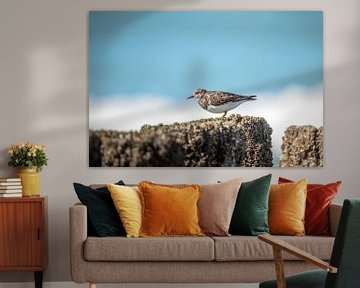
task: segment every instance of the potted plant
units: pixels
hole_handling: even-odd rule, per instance
[[[42,145],[35,144],[27,142],[29,143],[22,143],[9,146],[8,152],[10,157],[10,161],[8,162],[8,166],[19,167],[18,172],[16,176],[21,178],[22,186],[22,193],[24,197],[39,196],[39,176],[38,172],[41,171],[43,166],[47,165],[48,160],[45,153],[46,147]]]

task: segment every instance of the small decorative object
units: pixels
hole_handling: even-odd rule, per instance
[[[38,172],[41,171],[43,166],[47,165],[48,158],[47,160],[45,153],[46,147],[43,145],[39,145],[31,143],[19,143],[21,144],[16,144],[9,147],[8,152],[10,156],[10,161],[8,162],[8,166],[20,167],[16,176],[21,178],[22,186],[22,193],[23,197],[39,196],[39,176]]]

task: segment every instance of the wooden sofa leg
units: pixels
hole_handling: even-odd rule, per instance
[[[89,288],[96,288],[96,283],[89,283]]]

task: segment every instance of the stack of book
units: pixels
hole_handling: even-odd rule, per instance
[[[0,198],[9,197],[22,197],[22,190],[21,179],[19,178],[0,178]]]

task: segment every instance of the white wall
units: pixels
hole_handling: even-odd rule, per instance
[[[145,179],[169,183],[213,182],[219,179],[224,180],[241,175],[249,179],[271,172],[275,181],[279,175],[294,178],[308,177],[312,182],[323,183],[340,179],[344,182],[336,199],[340,203],[345,197],[360,197],[360,130],[358,126],[360,122],[360,52],[360,0],[335,1],[305,0],[300,1],[278,0],[175,1],[163,0],[142,1],[76,0],[0,0],[0,177],[14,176],[15,169],[7,167],[8,156],[5,149],[11,144],[23,141],[39,142],[48,146],[49,165],[41,174],[41,194],[49,196],[49,265],[45,275],[45,281],[69,281],[68,208],[77,201],[71,182],[95,183],[123,179],[130,184]],[[198,168],[88,168],[87,107],[87,19],[89,10],[118,10],[123,9],[176,9],[190,10],[194,9],[285,10],[324,10],[324,79],[325,167],[313,169],[294,168],[290,169]],[[31,273],[0,273],[0,281],[32,281]]]

